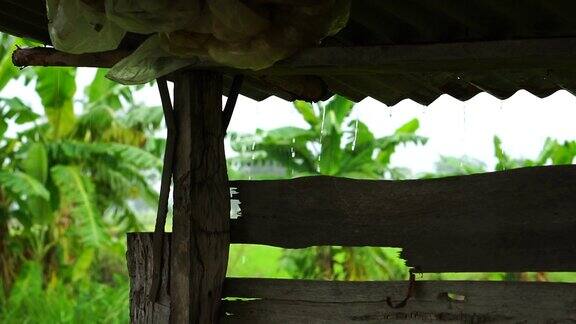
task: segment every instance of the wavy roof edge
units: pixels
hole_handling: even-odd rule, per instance
[[[436,64],[433,60],[426,60],[434,53],[428,53],[411,64],[409,59],[419,47],[404,47],[419,44],[489,44],[494,41],[517,40],[521,42],[525,40],[562,43],[565,39],[570,44],[576,36],[576,2],[561,0],[528,0],[520,1],[482,0],[453,0],[431,1],[409,0],[353,0],[349,25],[338,34],[324,41],[324,46],[384,46],[398,50],[398,55],[406,56],[404,61],[393,69],[388,65],[378,70],[348,69],[343,58],[339,73],[318,71],[303,68],[292,72],[301,78],[283,74],[248,77],[241,93],[256,100],[262,100],[272,95],[288,100],[300,99],[322,100],[336,93],[357,101],[370,97],[392,106],[405,98],[427,105],[444,93],[460,100],[467,100],[481,92],[487,92],[501,99],[505,99],[522,89],[542,98],[562,89],[576,94],[576,66],[570,63],[576,57],[569,47],[558,46],[550,49],[543,42],[532,47],[547,55],[540,56],[537,51],[524,53],[524,62],[522,57],[516,57],[514,61],[503,60],[497,64],[479,65],[475,59],[476,52],[463,52],[453,57],[453,62],[460,62],[458,69],[441,62],[434,68],[426,70],[414,70],[415,63]],[[49,43],[44,0],[0,0],[0,31]],[[138,36],[130,35],[121,46],[131,48],[140,41]],[[486,49],[495,55],[506,52],[506,47]],[[225,86],[230,85],[233,72],[227,72],[225,76]],[[307,91],[309,84],[325,91]],[[354,57],[354,52],[347,55]]]

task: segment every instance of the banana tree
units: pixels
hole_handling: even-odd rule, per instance
[[[377,138],[362,121],[350,117],[355,104],[343,97],[336,96],[329,101],[313,104],[302,101],[294,101],[294,107],[308,124],[307,128],[285,127],[266,131],[257,129],[256,134],[242,134],[234,133],[230,135],[231,146],[237,155],[229,159],[230,178],[241,179],[264,179],[319,175],[324,175],[365,179],[401,179],[407,176],[406,170],[390,166],[390,161],[398,146],[410,143],[418,145],[426,144],[426,138],[416,135],[419,125],[418,119],[410,120],[395,131],[392,135]],[[381,278],[400,279],[407,273],[401,261],[397,257],[397,250],[374,248],[317,247],[304,250],[286,250],[284,254],[283,265],[295,278],[322,279],[339,279],[354,280]]]
[[[28,84],[36,87],[29,92],[40,96],[42,107],[31,108],[23,99],[10,97],[1,90],[5,85],[21,76],[3,64],[10,53],[5,46],[0,61],[0,277],[6,291],[15,277],[20,265],[29,260],[40,261],[49,280],[76,280],[89,274],[99,256],[97,248],[108,247],[112,250],[123,251],[118,234],[139,228],[140,224],[136,217],[135,207],[154,208],[158,195],[151,185],[158,176],[164,142],[154,135],[161,125],[162,113],[158,107],[140,107],[133,99],[131,89],[120,86],[104,78],[105,70],[99,70],[90,85],[85,88],[86,99],[76,103],[74,97],[76,90],[75,69],[67,68],[29,69],[26,73]]]
[[[302,101],[294,101],[294,107],[308,124],[309,128],[285,127],[266,131],[258,129],[255,134],[244,134],[234,133],[230,134],[231,147],[237,155],[229,159],[230,168],[238,178],[248,178],[252,169],[253,179],[270,178],[281,178],[314,175],[325,175],[366,179],[401,178],[406,176],[403,169],[391,167],[390,160],[399,145],[411,143],[419,145],[425,144],[427,139],[415,134],[420,125],[417,119],[410,120],[389,136],[376,138],[363,121],[349,118],[355,104],[343,97],[336,96],[326,103],[322,102],[315,104]],[[256,171],[267,164],[278,168],[268,168],[273,174]]]

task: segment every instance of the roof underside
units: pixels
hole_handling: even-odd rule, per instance
[[[352,0],[351,19],[347,27],[334,37],[325,40],[325,45],[350,46],[398,45],[453,43],[507,40],[576,38],[576,1],[565,0],[371,0]],[[502,69],[478,69],[457,71],[437,69],[424,72],[404,71],[397,69],[390,71],[380,70],[371,73],[356,71],[328,74],[313,75],[315,79],[323,82],[330,94],[337,93],[358,101],[369,96],[391,106],[403,99],[410,98],[422,104],[429,104],[442,94],[446,93],[460,100],[467,100],[483,90],[503,100],[522,88],[540,97],[545,97],[561,89],[576,93],[576,68],[572,67],[553,70],[554,78],[549,67],[525,67],[520,68]],[[0,0],[0,31],[36,39],[48,43],[44,0]],[[288,100],[299,99],[297,94],[254,78],[247,78],[241,93],[259,101],[273,94]],[[130,36],[124,46],[137,42],[138,37]],[[226,74],[225,85],[231,83],[231,74]],[[279,83],[290,83],[292,79],[286,78]],[[276,75],[276,79],[285,78]]]

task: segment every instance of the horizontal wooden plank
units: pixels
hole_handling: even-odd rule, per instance
[[[451,43],[408,45],[318,47],[305,49],[293,56],[276,64],[270,68],[257,71],[246,70],[242,73],[260,75],[327,75],[373,73],[397,73],[446,72],[513,69],[556,68],[576,67],[576,38],[551,38],[549,39],[532,39]],[[100,67],[110,67],[129,53],[122,50],[97,54],[72,55],[49,49],[22,49],[16,51],[13,58],[14,64],[18,66],[52,65]],[[231,70],[209,60],[190,60],[192,69],[223,69],[228,72]]]
[[[576,55],[576,38],[556,38],[554,39],[532,39],[432,44],[371,46],[357,47],[323,47],[306,49],[268,69],[257,72],[265,74],[309,74],[328,75],[376,73],[380,74],[481,71],[520,70],[539,68],[554,68],[563,69],[576,66],[574,59]]]
[[[230,75],[243,74],[248,74],[245,80],[242,92],[246,95],[254,97],[254,89],[259,90],[265,89],[268,96],[271,94],[290,101],[298,99],[312,101],[326,100],[331,96],[324,82],[321,78],[315,76],[299,75],[289,75],[281,77],[255,74],[248,71],[240,71],[215,65],[213,62],[208,62],[204,61],[204,64],[198,64],[206,69],[216,70],[226,72]],[[64,53],[53,48],[43,47],[36,47],[34,48],[27,48],[17,49],[13,52],[12,57],[13,64],[20,67],[33,66],[46,66],[99,67],[110,68],[123,59],[132,53],[125,50],[116,50],[97,53],[73,54]],[[168,79],[173,79],[174,75],[170,75]]]
[[[224,301],[221,312],[221,322],[228,323],[379,323],[384,321],[408,323],[427,322],[461,322],[472,323],[495,322],[528,323],[571,323],[576,321],[576,284],[527,282],[416,281],[413,298],[402,309],[391,309],[385,300],[388,296],[395,302],[402,300],[407,292],[408,282],[345,282],[227,278],[223,288]],[[147,299],[152,279],[152,233],[133,233],[128,235],[128,267],[131,280],[131,323],[167,323],[170,316],[170,297],[167,291],[168,283],[167,270],[171,234],[166,235],[164,266],[159,302],[153,304]]]
[[[413,323],[420,322],[454,322],[477,323],[491,322],[530,323],[570,323],[576,321],[576,284],[513,282],[425,281],[416,281],[415,294],[408,302],[406,307],[399,309],[391,309],[385,301],[388,296],[398,302],[404,298],[407,288],[407,282],[346,282],[258,279],[227,279],[223,296],[249,298],[249,300],[230,299],[223,304],[223,322],[238,323],[348,323],[352,322],[379,323],[385,320],[393,322]]]
[[[261,244],[290,248],[299,248],[318,245],[365,246],[382,246],[403,248],[402,256],[410,266],[418,266],[423,272],[560,271],[576,271],[576,166],[555,166],[519,169],[501,172],[425,180],[393,181],[372,181],[325,177],[314,177],[275,181],[233,181],[230,186],[238,188],[242,216],[231,222],[231,242]]]

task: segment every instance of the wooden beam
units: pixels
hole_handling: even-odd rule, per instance
[[[225,297],[249,298],[250,300],[233,299],[227,300],[223,306],[223,321],[230,323],[380,323],[391,320],[406,323],[437,322],[482,323],[488,322],[525,323],[559,323],[576,321],[576,284],[546,283],[541,282],[417,281],[414,290],[415,295],[402,309],[392,309],[385,302],[387,296],[400,302],[406,294],[407,282],[354,282],[254,279],[227,279],[224,293]]]
[[[449,72],[516,70],[540,68],[555,68],[564,69],[568,67],[576,68],[576,38],[559,38],[555,39],[537,39],[451,43],[412,45],[399,45],[352,47],[323,47],[306,49],[268,69],[258,72],[264,74],[276,74],[280,75],[299,74],[335,75],[344,74],[385,74],[408,73]]]
[[[391,309],[386,302],[387,296],[396,302],[405,296],[408,284],[402,281],[382,282],[344,282],[229,278],[225,281],[222,297],[226,298],[220,312],[221,322],[230,323],[380,323],[386,320],[397,320],[406,323],[429,322],[456,322],[477,323],[490,322],[531,323],[566,323],[576,321],[576,284],[533,282],[506,282],[416,281],[413,297],[403,309]],[[131,283],[132,311],[131,323],[167,323],[169,315],[169,307],[160,305],[149,308],[146,287],[150,286],[152,271],[152,235],[147,233],[128,234],[128,260]],[[164,305],[169,305],[170,301],[165,291],[167,275],[164,275],[161,294]],[[142,316],[142,310],[155,311],[147,317]],[[170,234],[166,234],[166,242],[170,243]]]
[[[250,74],[246,79],[246,83],[261,89],[265,89],[266,92],[291,101],[296,99],[305,100],[316,101],[328,99],[331,95],[322,79],[314,76],[299,75],[279,77],[275,76],[268,76],[255,74],[251,71],[240,71],[219,66],[209,62],[204,62],[201,66],[205,69],[210,68],[215,71],[226,72],[233,74]],[[46,67],[55,66],[88,67],[93,67],[110,68],[131,53],[128,51],[120,50],[96,53],[78,54],[69,54],[47,47],[38,47],[34,48],[18,49],[13,52],[12,58],[14,65],[21,67],[32,66],[42,66]],[[174,79],[171,75],[169,79]]]
[[[170,323],[214,323],[218,320],[222,286],[225,277],[228,259],[229,239],[229,191],[223,140],[224,134],[221,115],[222,103],[222,76],[216,72],[196,71],[179,73],[175,77],[175,118],[177,122],[176,159],[174,167],[174,206],[170,285],[171,305]]]
[[[252,75],[329,75],[366,73],[379,74],[445,72],[516,70],[539,68],[563,69],[576,67],[576,38],[555,38],[551,39],[533,39],[413,45],[398,45],[351,47],[331,47],[308,48],[270,68],[258,71],[239,71],[221,66],[213,62],[205,60],[197,60],[191,61],[190,69],[210,69],[223,70]],[[127,54],[124,50],[105,53],[76,55],[66,54],[50,49],[19,49],[14,54],[13,63],[18,66],[52,65],[109,67]]]
[[[91,67],[110,68],[132,52],[121,50],[117,50],[97,53],[75,54],[70,54],[48,47],[35,47],[33,48],[28,48],[16,49],[12,55],[12,61],[14,65],[19,67],[36,66],[42,66],[46,67],[51,66],[82,67]]]
[[[518,169],[501,172],[425,180],[391,181],[372,181],[327,177],[312,177],[289,180],[261,181],[231,181],[230,186],[238,188],[242,216],[231,222],[231,239],[233,243],[263,244],[287,248],[300,248],[319,245],[399,247],[403,249],[402,256],[410,266],[417,266],[424,272],[489,272],[498,271],[511,272],[534,271],[576,271],[576,239],[576,165]]]

